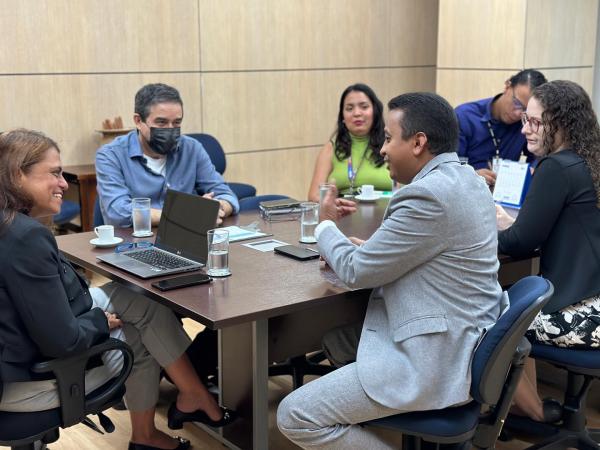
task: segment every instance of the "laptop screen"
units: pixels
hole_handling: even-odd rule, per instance
[[[166,196],[155,243],[156,247],[198,262],[205,264],[208,256],[207,231],[215,228],[219,209],[218,201],[204,198],[198,195],[184,193],[168,189]]]

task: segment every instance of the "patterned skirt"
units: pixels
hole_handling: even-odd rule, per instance
[[[554,346],[585,349],[600,348],[600,294],[550,314],[538,313],[525,336],[531,341]]]

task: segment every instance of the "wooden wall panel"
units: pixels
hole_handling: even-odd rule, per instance
[[[465,70],[453,69],[451,70],[438,70],[436,82],[437,88],[437,92],[449,101],[455,107],[464,102],[490,97],[502,92],[504,87],[504,82],[517,71],[510,70]]]
[[[598,0],[528,0],[524,67],[577,67],[594,66],[598,9]]]
[[[439,0],[438,50],[437,63],[439,68],[462,68],[487,69],[520,68],[523,64],[523,41],[525,33],[526,0]]]
[[[437,0],[374,0],[367,2],[360,0],[296,0],[292,1],[270,0],[243,2],[236,0],[200,0],[200,26],[202,49],[202,70],[207,71],[323,68],[380,67],[435,64],[436,52],[435,31],[437,27]]]
[[[200,74],[113,74],[108,75],[44,75],[34,76],[0,77],[0,90],[2,97],[0,104],[1,130],[16,127],[33,128],[44,132],[57,141],[61,147],[63,164],[68,165],[93,163],[101,135],[93,130],[100,128],[103,119],[121,115],[126,127],[133,127],[134,96],[138,89],[145,84],[153,82],[162,82],[173,85],[179,89],[183,99],[185,116],[182,132],[193,132],[201,127]]]
[[[0,73],[60,73],[83,72],[168,71],[199,70],[200,46],[198,24],[198,0],[87,0],[83,1],[61,0],[0,0],[0,28],[2,35],[0,46]]]
[[[544,73],[549,80],[556,80],[560,79],[573,81],[579,84],[587,91],[591,97],[593,93],[593,77],[594,71],[592,66],[587,68],[570,68],[545,69]]]
[[[227,169],[224,177],[229,181],[247,182],[255,186],[258,194],[282,194],[301,200],[306,198],[317,154],[320,149],[320,147],[290,149],[260,152],[241,153],[227,156]]]
[[[435,89],[435,68],[407,68],[403,69],[362,69],[327,71],[286,71],[203,74],[204,117],[203,122],[205,131],[218,137],[227,152],[234,152],[317,145],[322,145],[334,130],[338,108],[339,96],[348,85],[360,81],[369,84],[385,104],[391,97],[407,91]]]

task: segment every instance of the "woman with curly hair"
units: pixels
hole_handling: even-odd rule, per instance
[[[356,188],[364,184],[374,185],[376,189],[387,191],[392,188],[392,181],[386,168],[380,150],[384,142],[384,136],[383,105],[371,88],[365,84],[357,83],[346,88],[342,94],[340,100],[337,123],[337,129],[331,139],[326,143],[318,154],[308,195],[308,200],[318,202],[320,198],[319,185],[327,182],[334,183],[341,194],[354,194]]]
[[[536,318],[526,335],[531,341],[563,347],[578,348],[600,348],[600,229],[600,127],[589,97],[582,87],[571,81],[553,81],[535,88],[522,119],[522,133],[526,136],[528,150],[540,158],[527,196],[516,220],[511,219],[502,208],[498,206],[499,240],[499,252],[516,257],[525,257],[540,249],[540,273],[554,284],[555,294]],[[523,377],[517,389],[514,400],[517,411],[539,421],[554,422],[560,419],[562,411],[560,404],[552,399],[540,400],[537,393],[534,360],[529,360]]]

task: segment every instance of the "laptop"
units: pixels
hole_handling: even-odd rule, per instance
[[[120,253],[112,253],[100,255],[97,259],[111,265],[145,279],[155,277],[184,272],[198,270],[206,264],[208,254],[207,231],[216,227],[219,209],[219,202],[215,200],[204,198],[198,195],[184,193],[168,189],[166,196],[160,222],[158,228],[154,246],[149,248],[134,249]]]

